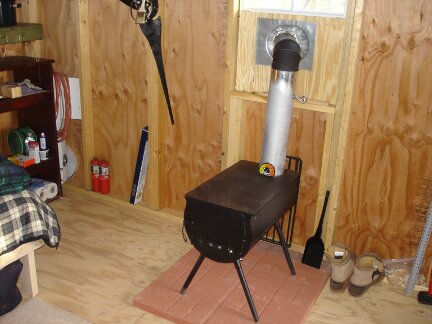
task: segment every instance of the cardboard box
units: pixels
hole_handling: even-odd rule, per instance
[[[14,163],[18,165],[23,167],[27,167],[32,165],[35,164],[35,159],[24,155],[14,155],[7,158]]]
[[[1,88],[1,92],[3,97],[11,98],[15,98],[23,96],[22,95],[22,90],[20,85],[6,84],[8,85],[3,85]]]

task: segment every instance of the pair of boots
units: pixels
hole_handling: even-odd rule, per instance
[[[352,252],[345,246],[341,244],[335,244],[328,248],[325,254],[326,258],[331,262],[332,271],[330,281],[330,287],[332,291],[339,292],[344,292],[347,287],[350,294],[355,297],[360,297],[366,292],[368,288],[384,279],[385,275],[385,270],[383,262],[377,255],[370,253],[363,254],[356,258]]]

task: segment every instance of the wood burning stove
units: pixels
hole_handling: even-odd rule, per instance
[[[184,225],[189,238],[194,247],[200,252],[200,256],[188,277],[181,291],[183,294],[189,286],[205,257],[217,262],[234,263],[254,319],[258,322],[258,316],[242,269],[240,261],[263,235],[274,225],[292,275],[295,275],[295,270],[289,254],[279,222],[282,215],[296,204],[298,196],[300,177],[300,172],[286,170],[280,177],[266,177],[259,174],[259,164],[248,161],[240,161],[186,194],[186,207],[184,215]]]

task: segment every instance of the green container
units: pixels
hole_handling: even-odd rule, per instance
[[[32,138],[32,140],[36,141],[37,137],[33,130],[29,127],[23,127],[21,128],[15,129],[10,132],[8,136],[8,144],[10,149],[13,154],[18,154],[25,155],[26,151],[25,146],[25,140],[27,136],[28,133],[30,133]]]

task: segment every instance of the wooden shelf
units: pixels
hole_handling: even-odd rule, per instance
[[[35,66],[35,64],[38,65],[46,63],[54,63],[54,60],[47,59],[41,58],[38,59],[33,57],[19,56],[9,56],[1,58],[0,59],[0,70],[4,71],[7,70],[11,70],[22,69]]]
[[[0,113],[8,112],[23,109],[27,109],[28,107],[33,105],[36,106],[42,103],[46,100],[47,96],[51,96],[51,92],[45,91],[40,92],[29,95],[27,95],[17,98],[0,98]]]
[[[32,176],[36,175],[46,168],[55,168],[55,162],[53,157],[51,157],[46,160],[44,160],[37,164],[34,164],[25,168],[26,171]]]

